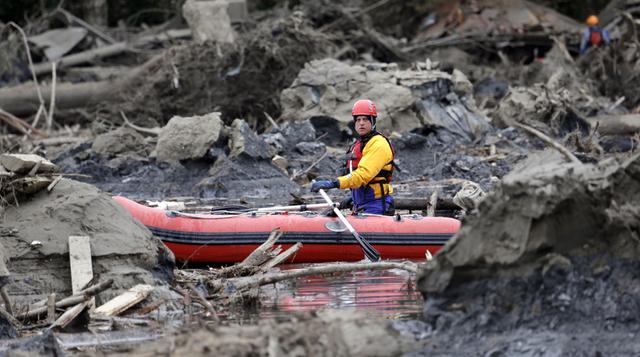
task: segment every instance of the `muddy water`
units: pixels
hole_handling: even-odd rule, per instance
[[[262,287],[260,292],[261,300],[260,306],[253,310],[245,313],[243,317],[229,317],[233,320],[256,320],[260,318],[284,316],[294,312],[312,311],[327,308],[371,311],[382,315],[390,319],[418,319],[421,313],[423,301],[421,294],[415,289],[415,276],[404,270],[394,269],[393,270],[356,272],[331,276],[314,276],[302,277],[289,282],[274,284]],[[309,265],[296,264],[284,266],[282,270],[302,268]]]

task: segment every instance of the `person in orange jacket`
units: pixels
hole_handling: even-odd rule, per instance
[[[395,210],[394,201],[392,196],[393,190],[391,184],[394,165],[394,151],[389,140],[376,130],[377,112],[374,101],[363,99],[355,102],[352,111],[355,129],[359,136],[355,143],[348,149],[349,157],[345,165],[349,173],[334,180],[321,180],[313,183],[311,189],[314,193],[324,189],[338,188],[343,189],[351,189],[353,207],[353,211],[374,214],[394,215]]]
[[[581,55],[585,53],[589,47],[598,47],[604,45],[608,45],[611,41],[610,35],[608,31],[598,26],[599,20],[597,16],[592,15],[587,18],[586,23],[588,27],[583,33],[580,45],[580,53]]]

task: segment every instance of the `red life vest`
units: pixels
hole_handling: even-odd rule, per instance
[[[599,30],[591,30],[590,33],[590,42],[591,46],[596,47],[600,46],[602,42],[602,32]]]
[[[362,159],[364,148],[371,138],[376,135],[380,135],[387,140],[392,152],[392,156],[395,157],[395,152],[393,146],[387,137],[379,133],[376,133],[370,137],[366,138],[364,142],[361,140],[357,140],[350,148],[347,152],[352,154],[351,158],[347,160],[346,164],[347,170],[356,170],[358,166],[360,160]],[[370,182],[380,182],[391,183],[392,177],[393,169],[395,165],[392,158],[392,161],[384,165],[385,166],[391,164],[391,170],[386,170],[382,169]]]

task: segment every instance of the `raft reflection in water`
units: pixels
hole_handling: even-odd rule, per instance
[[[259,315],[263,317],[276,316],[290,312],[312,311],[324,308],[341,309],[372,310],[392,318],[401,319],[411,319],[418,318],[421,313],[423,301],[421,294],[415,288],[415,276],[404,270],[392,269],[394,270],[357,272],[330,277],[317,276],[300,278],[289,284],[280,284],[262,287],[262,306]],[[300,265],[288,265],[286,269],[300,268]]]

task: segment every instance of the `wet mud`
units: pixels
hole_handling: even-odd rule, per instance
[[[457,335],[459,343],[449,347],[448,352],[464,353],[471,350],[466,346],[475,345],[484,353],[517,354],[532,350],[543,355],[571,355],[609,353],[620,355],[637,353],[639,345],[625,342],[638,333],[638,291],[635,287],[640,277],[636,272],[639,265],[637,233],[638,175],[639,157],[635,155],[621,160],[573,166],[558,162],[557,153],[547,152],[531,157],[507,176],[499,187],[481,202],[476,215],[468,217],[460,233],[423,272],[417,284],[426,297],[424,316],[430,327],[435,352],[437,343]],[[559,333],[542,346],[536,344],[550,332]]]
[[[283,205],[320,201],[308,188],[313,179],[332,179],[345,172],[344,151],[355,138],[349,108],[356,99],[369,96],[379,104],[379,130],[392,141],[396,153],[395,196],[428,198],[434,191],[448,200],[471,181],[488,194],[473,208],[455,210],[464,221],[460,233],[420,271],[418,285],[425,301],[420,320],[390,321],[347,311],[323,311],[266,319],[244,327],[203,318],[194,324],[189,313],[173,318],[185,327],[161,327],[163,338],[141,346],[105,350],[126,355],[390,355],[429,356],[469,355],[500,356],[636,355],[640,298],[638,289],[640,200],[637,115],[640,102],[636,80],[639,52],[635,9],[621,0],[607,7],[615,38],[613,44],[577,55],[582,23],[541,5],[527,2],[457,2],[446,4],[349,2],[348,6],[330,1],[252,4],[252,19],[234,27],[235,43],[180,41],[145,46],[145,50],[104,60],[103,65],[136,64],[121,73],[139,73],[105,100],[58,110],[49,137],[4,119],[0,151],[38,154],[54,162],[66,177],[51,191],[16,198],[2,190],[0,232],[12,275],[9,294],[32,302],[53,291],[69,293],[70,281],[67,241],[68,235],[90,235],[98,278],[114,277],[117,289],[144,282],[165,288],[174,280],[172,255],[151,233],[119,209],[108,195],[122,195],[136,200],[200,199],[214,205]],[[59,354],[49,333],[9,349],[17,353]],[[20,61],[19,40],[12,38],[1,50]],[[28,78],[23,64],[2,72],[14,80]],[[174,292],[166,300],[189,306],[192,298]],[[1,323],[0,336],[13,339],[18,331]],[[71,71],[59,71],[60,82],[79,80]],[[0,189],[10,183],[13,176],[0,170]],[[36,114],[32,99],[20,115]],[[548,6],[569,6],[546,1]]]

